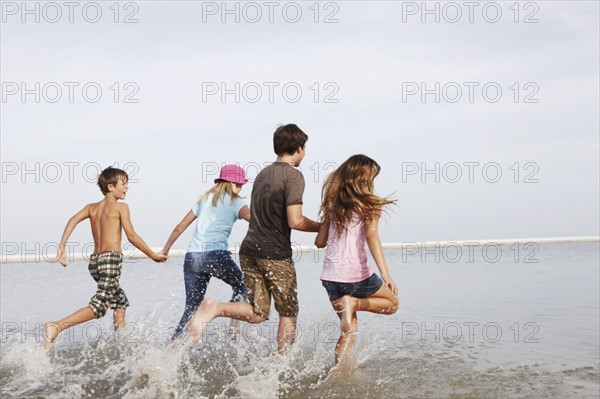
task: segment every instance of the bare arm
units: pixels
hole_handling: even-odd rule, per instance
[[[121,224],[125,232],[128,239],[135,247],[139,249],[151,259],[157,262],[163,262],[167,260],[167,256],[163,254],[158,254],[153,251],[142,239],[135,231],[131,222],[130,217],[130,213],[128,205],[124,203],[120,205],[119,209]]]
[[[161,252],[168,255],[170,249],[173,244],[197,217],[192,211],[189,211],[178,225],[174,229],[168,239]]]
[[[67,241],[77,224],[86,219],[90,217],[89,209],[90,205],[86,205],[83,209],[70,218],[65,228],[60,242],[58,247],[57,260],[65,267],[67,266],[68,260],[65,248]]]
[[[244,205],[240,210],[238,215],[239,217],[240,218],[246,220],[247,222],[251,222],[250,221],[251,216],[249,207],[246,205]]]
[[[302,215],[302,205],[298,204],[296,205],[291,205],[286,208],[288,224],[290,228],[295,230],[307,232],[318,232],[321,224],[310,219]]]
[[[318,248],[324,248],[327,244],[329,229],[330,223],[329,216],[326,216],[320,226],[317,236],[315,240],[315,246]]]
[[[378,232],[379,215],[372,220],[365,222],[366,236],[369,249],[374,259],[384,281],[384,285],[390,289],[394,295],[397,295],[398,289],[389,272],[388,266],[384,256],[383,250]]]

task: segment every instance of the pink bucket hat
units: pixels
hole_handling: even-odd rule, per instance
[[[248,182],[244,170],[240,166],[229,164],[222,167],[218,178],[214,180],[215,184],[220,181],[224,181],[231,182],[239,184],[244,184]]]

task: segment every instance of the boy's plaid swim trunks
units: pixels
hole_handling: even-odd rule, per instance
[[[97,318],[103,317],[106,313],[108,308],[114,309],[119,308],[125,308],[129,306],[128,300],[123,290],[119,285],[119,279],[121,271],[123,257],[122,253],[115,251],[110,251],[97,254],[92,254],[88,268],[91,275],[97,283],[97,293],[92,297],[88,306],[93,310]]]

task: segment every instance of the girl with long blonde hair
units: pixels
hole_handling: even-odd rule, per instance
[[[184,279],[186,294],[186,302],[183,314],[174,334],[173,339],[179,338],[204,298],[209,281],[213,276],[220,279],[231,286],[233,291],[231,302],[247,301],[247,292],[241,270],[231,257],[227,241],[233,225],[236,220],[241,219],[250,220],[250,210],[240,195],[243,186],[247,181],[244,170],[240,166],[234,165],[226,165],[221,168],[219,178],[214,180],[215,185],[201,196],[184,218],[175,228],[168,239],[162,251],[166,256],[175,241],[189,226],[194,220],[198,219],[194,233],[186,253],[184,263]]]

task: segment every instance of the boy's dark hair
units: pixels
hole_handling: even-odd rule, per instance
[[[109,192],[108,187],[109,183],[115,185],[121,180],[128,181],[128,174],[123,170],[116,168],[110,167],[106,167],[98,177],[97,183],[100,188],[103,195],[105,195]]]
[[[296,151],[298,147],[304,148],[305,144],[309,137],[295,124],[288,124],[277,127],[273,137],[274,151],[278,156],[284,153],[291,155]]]

